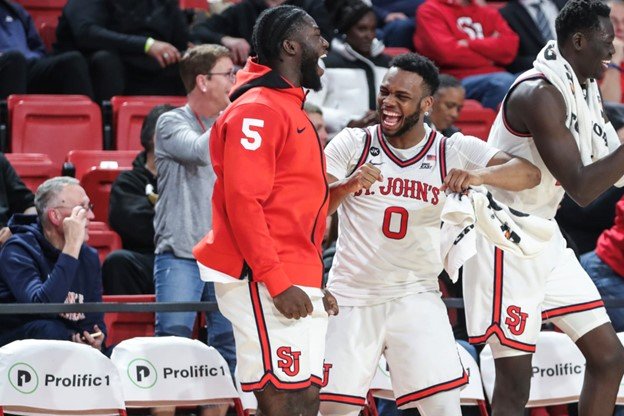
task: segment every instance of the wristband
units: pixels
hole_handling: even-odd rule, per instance
[[[619,65],[611,63],[610,63],[607,65],[609,69],[610,68],[616,69],[620,72],[622,72],[622,67]]]
[[[150,49],[155,42],[155,41],[153,38],[149,37],[146,41],[145,43],[144,50],[145,53],[148,53]]]

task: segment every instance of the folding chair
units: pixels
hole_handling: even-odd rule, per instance
[[[155,316],[154,312],[140,312],[136,313],[126,312],[107,312],[104,316],[104,320],[108,330],[107,337],[108,344],[112,345],[131,338],[138,337],[149,337],[154,335],[155,329]],[[103,295],[103,302],[110,303],[126,303],[128,302],[151,303],[155,302],[155,295]]]
[[[463,406],[477,406],[481,416],[488,416],[487,407],[485,401],[479,368],[475,360],[466,350],[461,344],[457,343],[457,348],[462,364],[469,375],[469,383],[460,391],[460,404]],[[380,398],[388,400],[395,400],[391,382],[390,375],[385,358],[382,356],[376,372],[370,386],[370,391],[367,397],[367,408],[365,409],[368,415],[373,416],[378,415],[374,400],[374,398]]]
[[[60,168],[68,152],[74,149],[102,150],[102,124],[100,108],[94,102],[74,101],[70,100],[60,101],[55,98],[44,101],[38,98],[32,99],[28,97],[17,101],[13,105],[9,99],[10,137],[10,147],[12,152],[26,153],[31,152],[48,154],[53,163]]]
[[[57,167],[55,166],[47,155],[39,153],[7,153],[5,155],[26,186],[34,193],[39,185],[46,180],[56,176],[60,173]]]
[[[457,119],[455,125],[460,128],[463,134],[475,136],[485,141],[487,141],[491,127],[497,114],[491,109],[483,107],[477,100],[465,100],[464,106]]]
[[[113,127],[115,131],[115,147],[119,150],[143,150],[140,141],[140,133],[142,125],[144,119],[154,106],[162,104],[170,104],[174,106],[183,106],[186,102],[186,97],[172,96],[116,96],[111,98],[111,102],[113,113]]]
[[[47,340],[20,340],[0,348],[0,373],[5,377],[0,385],[0,415],[3,411],[17,415],[126,415],[121,380],[117,369],[107,357],[92,347],[67,341]]]
[[[131,170],[132,164],[138,153],[138,152],[130,150],[125,151],[117,150],[71,150],[66,157],[66,162],[70,163],[74,166],[77,179],[81,180],[84,174],[93,168],[115,169],[119,168]]]
[[[109,201],[112,184],[121,172],[129,169],[119,168],[107,169],[99,168],[93,168],[84,174],[80,181],[82,186],[94,205],[93,212],[95,216],[94,221],[101,221],[108,224]]]
[[[108,228],[107,223],[97,222],[91,222],[89,225],[89,239],[87,243],[90,246],[98,250],[98,256],[102,264],[107,255],[113,251],[118,250],[122,248],[122,244],[120,236],[114,231]]]
[[[532,360],[533,375],[531,379],[530,394],[526,407],[530,408],[557,405],[578,402],[583,382],[585,367],[585,359],[577,347],[567,335],[561,333],[549,331],[542,331],[539,336],[535,353]],[[491,402],[495,379],[495,369],[491,349],[487,345],[480,354],[481,372],[484,388],[487,396]]]
[[[119,371],[127,408],[135,407],[192,406],[211,404],[233,404],[240,401],[226,362],[214,348],[206,346],[202,342],[181,337],[140,337],[123,341],[115,347],[111,359]]]

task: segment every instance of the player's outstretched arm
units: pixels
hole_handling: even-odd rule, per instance
[[[617,181],[624,175],[624,147],[620,146],[608,156],[591,164],[584,166],[574,137],[566,125],[566,109],[564,100],[558,90],[553,86],[540,81],[538,85],[532,82],[526,82],[527,85],[520,85],[510,98],[507,108],[508,119],[514,128],[531,133],[538,151],[546,166],[563,187],[568,195],[578,204],[582,206],[588,205]]]
[[[519,191],[532,188],[538,185],[541,179],[541,174],[539,169],[527,160],[517,157],[513,157],[504,152],[498,151],[490,160],[485,168],[471,170],[455,169],[451,169],[445,178],[441,191],[447,190],[454,192],[464,192],[471,186],[487,185],[510,191]]]
[[[327,178],[330,191],[330,199],[328,213],[330,215],[334,213],[347,195],[354,193],[363,189],[369,189],[377,181],[381,182],[383,179],[381,172],[378,168],[369,163],[366,163],[358,168],[349,176],[341,180],[328,173]]]

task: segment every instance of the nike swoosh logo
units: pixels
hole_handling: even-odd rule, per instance
[[[299,134],[303,132],[306,128],[307,127],[302,127],[304,128],[298,128],[296,129]]]

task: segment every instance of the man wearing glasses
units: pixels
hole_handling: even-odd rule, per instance
[[[101,302],[102,288],[99,257],[96,250],[85,244],[89,237],[88,230],[89,223],[94,217],[90,200],[76,178],[58,177],[45,181],[37,190],[34,201],[37,215],[15,214],[8,223],[13,235],[4,244],[0,253],[0,303],[78,303]],[[105,353],[104,342],[106,331],[102,313],[64,313],[55,315],[5,315],[0,321],[0,346],[16,340],[33,338],[66,340],[89,345]]]
[[[218,45],[201,45],[189,49],[179,61],[180,74],[187,93],[187,104],[162,115],[157,122],[155,141],[155,162],[157,171],[159,198],[155,208],[155,244],[154,283],[157,302],[216,301],[213,284],[200,281],[199,270],[192,253],[193,246],[210,230],[212,221],[211,200],[215,177],[209,154],[208,140],[212,125],[219,114],[230,102],[228,95],[234,80],[234,66],[225,47]],[[216,348],[227,361],[232,374],[236,363],[234,340],[231,324],[219,311],[207,313],[208,344]],[[196,316],[195,312],[156,313],[156,335],[191,337]],[[203,411],[202,416],[224,414],[226,407],[218,410],[208,409]],[[173,415],[173,409],[157,413],[161,415]]]

